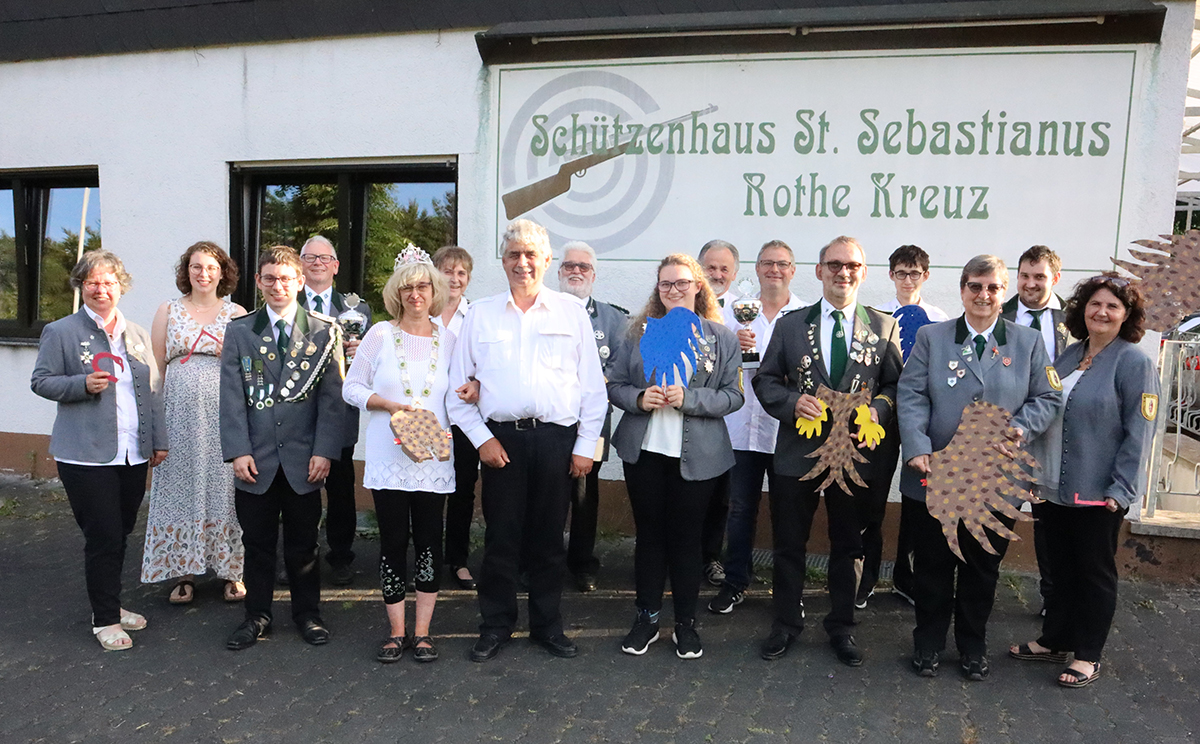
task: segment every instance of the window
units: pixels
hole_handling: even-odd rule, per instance
[[[0,174],[0,336],[8,338],[36,338],[45,324],[74,312],[78,301],[67,279],[81,251],[98,249],[101,243],[100,222],[100,195],[96,170],[61,173],[34,173]]]
[[[376,313],[384,312],[380,293],[391,273],[395,256],[409,241],[432,253],[443,245],[455,243],[457,231],[456,170],[452,163],[371,166],[268,168],[241,166],[233,167],[231,206],[231,254],[241,267],[243,277],[234,299],[249,309],[260,304],[254,295],[253,278],[259,247],[283,244],[299,249],[308,238],[319,233],[331,241],[338,253],[340,267],[335,282],[339,291],[358,293]]]
[[[1177,194],[1176,209],[1173,230],[1174,234],[1182,234],[1191,229],[1200,228],[1200,195],[1192,194]]]

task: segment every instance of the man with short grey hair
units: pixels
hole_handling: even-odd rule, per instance
[[[581,241],[573,241],[564,245],[558,274],[560,291],[583,300],[590,319],[603,373],[607,380],[609,367],[626,333],[628,311],[620,307],[595,300],[592,291],[596,277],[596,254],[591,246]],[[608,460],[612,409],[609,404],[592,470],[583,478],[576,478],[573,485],[567,563],[579,591],[586,593],[596,590],[596,577],[600,564],[594,553],[599,497],[598,478],[601,462]]]

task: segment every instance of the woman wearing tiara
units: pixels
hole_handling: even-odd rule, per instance
[[[391,630],[375,656],[382,663],[398,662],[406,648],[412,648],[415,661],[431,662],[439,658],[429,628],[438,592],[442,551],[442,516],[447,494],[454,492],[455,478],[448,438],[449,426],[445,405],[449,366],[455,340],[452,333],[435,325],[430,316],[440,314],[448,294],[447,282],[423,250],[411,245],[396,258],[394,272],[382,291],[385,307],[394,320],[373,325],[361,341],[342,388],[346,402],[370,413],[366,434],[366,451],[363,486],[372,489],[381,536],[380,583]],[[447,438],[437,455],[417,461],[408,454],[414,448],[398,444],[391,425],[394,415],[400,422],[422,409],[433,413]],[[413,636],[405,634],[406,557],[410,527],[414,544],[416,601]]]

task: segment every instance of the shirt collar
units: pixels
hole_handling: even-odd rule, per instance
[[[821,310],[822,316],[831,316],[834,311],[838,309],[831,305],[826,298],[822,297],[821,302]],[[855,302],[841,309],[845,319],[853,319],[857,308],[857,302]]]
[[[112,336],[115,338],[123,336],[126,328],[126,323],[122,313],[119,309],[114,309],[116,321]],[[85,304],[83,307],[87,313],[101,330],[105,330],[103,318],[93,311]]]
[[[319,295],[322,299],[323,307],[323,312],[328,312],[332,305],[332,285],[322,292],[316,292],[312,290],[306,285],[304,289],[306,293],[309,305],[313,305],[313,298]]]
[[[553,294],[553,291],[548,289],[543,285],[536,296],[534,301],[530,308],[531,311],[540,307],[545,307],[548,294]],[[507,292],[508,298],[507,303],[513,308],[519,311],[519,307],[516,303],[511,289]]]
[[[999,318],[997,317],[989,327],[981,332],[985,339],[990,338],[995,330]],[[967,329],[970,341],[972,340],[981,333],[976,331],[972,328],[968,322]]]
[[[285,311],[282,315],[278,314],[269,306],[264,306],[267,312],[271,326],[274,327],[278,320],[283,319],[285,324],[289,328],[294,325],[295,318],[297,311],[297,305],[294,301]]]
[[[1052,310],[1061,309],[1061,304],[1056,295],[1052,293],[1050,298],[1046,305],[1040,310]],[[1022,314],[1029,315],[1036,311],[1029,309],[1018,297],[1018,315]]]

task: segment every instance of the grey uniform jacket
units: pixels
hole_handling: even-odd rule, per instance
[[[1067,329],[1065,322],[1065,310],[1051,308],[1051,319],[1054,326],[1054,336],[1055,340],[1053,358],[1057,358],[1074,341]],[[1001,318],[1016,323],[1019,296],[1014,296],[1003,304]],[[1059,298],[1060,305],[1066,304]]]
[[[1090,368],[1082,373],[1064,404],[1060,481],[1057,493],[1042,493],[1044,497],[1056,503],[1072,506],[1096,505],[1111,496],[1121,507],[1128,507],[1142,496],[1147,484],[1149,451],[1155,430],[1155,416],[1158,407],[1159,379],[1155,363],[1134,344],[1119,338],[1095,356]],[[1060,378],[1065,378],[1077,368],[1086,351],[1086,342],[1070,345],[1054,364]],[[1029,452],[1041,461],[1052,454],[1034,443]]]
[[[76,313],[50,323],[42,331],[36,363],[31,378],[31,388],[38,396],[58,402],[49,453],[57,459],[102,463],[110,462],[117,454],[117,428],[116,391],[113,384],[97,395],[86,392],[86,376],[93,372],[91,362],[84,363],[83,357],[111,351],[106,335],[82,307]],[[155,450],[168,450],[168,442],[160,376],[152,356],[150,336],[144,329],[126,320],[124,339],[127,358],[133,378],[139,426],[139,456],[149,460]]]
[[[253,455],[258,473],[254,484],[236,480],[235,486],[244,491],[261,495],[269,488],[280,467],[295,493],[307,493],[322,487],[323,482],[307,482],[310,457],[321,456],[336,461],[341,455],[347,405],[341,400],[342,364],[341,335],[331,317],[309,312],[301,307],[296,310],[290,353],[280,357],[265,308],[231,321],[227,326],[222,355],[220,402],[222,458],[227,462],[244,455]],[[274,404],[257,407],[268,398]]]
[[[898,413],[904,463],[919,455],[927,455],[945,448],[957,431],[965,406],[980,400],[1000,406],[1012,414],[1011,425],[1024,430],[1024,442],[1031,442],[1049,426],[1061,406],[1062,398],[1040,335],[1037,331],[999,318],[980,360],[974,353],[973,335],[963,316],[958,319],[921,327],[899,383]],[[921,474],[905,465],[902,471],[900,488],[903,496],[924,502],[925,492]]]
[[[345,430],[344,434],[343,447],[348,448],[353,447],[358,441],[360,420],[359,411],[355,406],[346,405],[346,414],[343,418]],[[334,287],[331,292],[331,298],[332,310],[328,315],[336,319],[337,315],[347,309],[344,300],[344,296]],[[365,301],[360,301],[356,309],[367,317],[368,321],[364,333],[373,324],[373,314],[371,309]],[[298,294],[297,301],[299,305],[307,310],[307,292],[302,288]]]
[[[602,369],[606,382],[609,378],[610,369],[615,361],[621,346],[626,339],[628,322],[627,314],[624,310],[610,304],[597,301],[589,297],[586,306],[593,329]],[[610,446],[612,407],[610,402],[601,433],[604,442],[602,461],[608,460]]]
[[[821,384],[846,394],[856,392],[865,387],[873,392],[872,408],[877,411],[880,424],[886,427],[894,412],[897,381],[903,365],[899,342],[899,326],[890,315],[858,304],[850,340],[861,345],[863,351],[852,350],[839,385],[835,388],[830,382],[825,361],[821,357],[821,304],[818,300],[814,305],[793,311],[779,319],[753,382],[754,390],[765,411],[780,422],[774,457],[774,468],[779,475],[801,477],[809,472],[816,460],[808,456],[828,437],[828,428],[819,436],[809,438],[798,435],[795,426],[795,407],[802,394],[816,394]],[[867,481],[872,477],[870,463],[855,463],[859,473]]]
[[[707,480],[721,475],[734,465],[734,457],[731,442],[723,417],[745,404],[741,380],[741,351],[735,335],[721,323],[702,319],[703,333],[709,343],[709,350],[702,356],[685,392],[681,411],[684,417],[680,468],[682,477],[690,481]],[[638,397],[649,385],[645,380],[638,338],[626,337],[609,374],[607,387],[611,403],[624,411],[613,437],[613,444],[623,462],[634,463],[638,461],[651,414],[638,408]],[[711,373],[706,362],[712,362]]]

